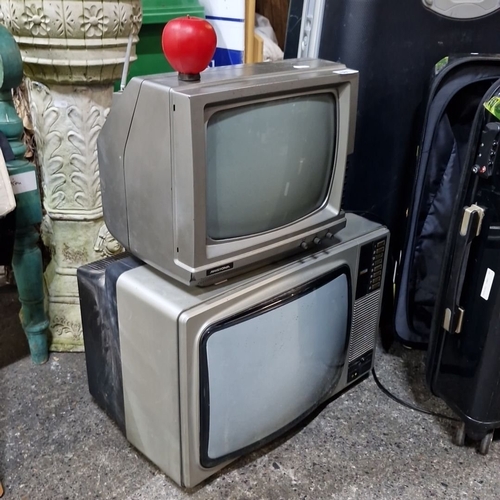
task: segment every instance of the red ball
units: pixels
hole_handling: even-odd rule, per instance
[[[172,68],[182,74],[193,75],[198,74],[206,68],[213,58],[216,47],[217,37],[214,29],[210,23],[204,19],[187,16],[174,19],[168,22],[163,29],[162,38],[162,48],[165,56]]]

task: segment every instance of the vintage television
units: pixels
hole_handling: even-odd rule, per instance
[[[96,401],[116,422],[132,444],[181,486],[193,487],[238,457],[263,445],[296,425],[321,405],[368,374],[373,364],[388,239],[387,229],[358,216],[347,214],[347,226],[333,238],[335,244],[307,251],[297,259],[292,258],[231,279],[219,285],[188,287],[127,255],[93,263],[78,269],[78,277],[89,387]]]
[[[98,148],[104,215],[110,232],[130,252],[157,269],[188,285],[202,285],[226,278],[317,244],[324,238],[330,238],[346,224],[341,202],[347,156],[353,149],[358,83],[358,73],[340,64],[312,59],[212,68],[203,73],[200,82],[182,82],[175,73],[132,79],[123,92],[115,95],[111,110],[98,139]]]

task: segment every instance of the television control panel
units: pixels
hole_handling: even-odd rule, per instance
[[[374,350],[372,349],[355,360],[349,363],[348,372],[348,377],[347,379],[349,383],[368,373],[372,367],[374,354]]]
[[[333,238],[334,238],[335,232],[339,231],[338,227],[332,227],[331,229],[322,232],[315,235],[310,236],[308,239],[304,239],[300,244],[300,248],[303,250],[308,250],[323,243],[330,245]],[[340,226],[345,227],[345,221],[344,221],[337,225]]]
[[[356,300],[376,290],[380,289],[382,281],[383,266],[386,248],[386,238],[384,238],[363,246],[360,252],[360,258],[358,272],[356,292]]]
[[[387,243],[387,237],[382,237],[364,245],[360,249],[355,298],[351,323],[351,334],[349,352],[349,360],[347,382],[352,383],[366,376],[370,371],[374,361],[374,349],[376,341],[376,333],[378,329],[378,315],[384,272],[384,266]]]

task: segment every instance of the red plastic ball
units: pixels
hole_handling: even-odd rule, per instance
[[[162,38],[162,48],[165,56],[172,68],[182,74],[195,75],[206,69],[209,64],[212,60],[216,49],[217,37],[214,29],[210,23],[204,19],[187,16],[174,19],[168,22],[163,29]]]

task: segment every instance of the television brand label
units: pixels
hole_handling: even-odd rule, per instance
[[[206,275],[209,276],[225,271],[232,269],[234,267],[233,263],[228,263],[228,264],[207,270]]]

